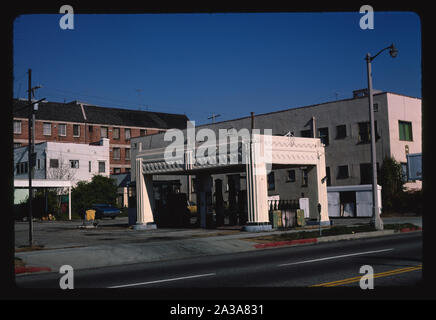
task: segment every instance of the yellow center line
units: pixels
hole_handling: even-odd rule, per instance
[[[422,265],[419,265],[415,266],[396,269],[384,272],[374,274],[373,277],[376,278],[389,276],[418,270],[422,269]],[[359,280],[365,275],[361,275],[361,276],[354,277],[335,281],[329,282],[313,285],[310,287],[330,287],[357,282],[361,281]]]

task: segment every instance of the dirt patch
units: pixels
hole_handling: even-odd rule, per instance
[[[23,260],[17,257],[14,258],[14,263],[15,267],[24,267],[26,264]]]

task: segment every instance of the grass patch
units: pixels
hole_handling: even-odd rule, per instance
[[[30,247],[28,246],[20,246],[20,247],[15,249],[15,252],[25,252],[34,251],[43,250],[44,248],[44,246],[34,246]]]
[[[284,233],[276,235],[260,236],[261,237],[249,238],[245,240],[260,242],[261,243],[267,242],[284,241],[303,239],[316,238],[320,237],[319,229],[311,231],[304,231],[289,233]],[[345,226],[333,226],[326,229],[322,229],[321,237],[327,236],[331,236],[347,234],[351,234],[365,232],[369,232],[376,231],[375,228],[367,224],[358,225],[349,227]],[[384,225],[384,230],[393,230],[398,231],[404,228],[417,228],[417,226],[413,224],[409,223],[404,223],[402,224],[390,224]]]
[[[419,227],[411,223],[403,223],[401,224],[390,224],[384,225],[384,229],[388,229],[390,230],[394,229],[395,230],[399,230],[405,228],[417,228]]]

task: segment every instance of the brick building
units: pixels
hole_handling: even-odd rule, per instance
[[[35,143],[48,141],[86,144],[99,143],[100,139],[109,138],[110,168],[110,174],[129,172],[131,167],[130,156],[130,138],[148,135],[165,131],[171,128],[185,129],[188,119],[186,115],[103,107],[91,105],[77,101],[67,103],[51,102],[40,102],[35,117]],[[26,99],[13,99],[13,136],[14,148],[28,145],[28,120],[29,110]]]

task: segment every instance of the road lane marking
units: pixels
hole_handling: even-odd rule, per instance
[[[370,251],[355,253],[348,254],[329,257],[327,257],[316,259],[302,261],[290,263],[287,263],[278,265],[279,267],[282,266],[286,266],[302,264],[328,260],[335,259],[344,258],[353,256],[369,254],[373,253],[377,253],[389,251],[394,250],[394,248],[390,248],[388,249],[384,249],[380,250]]]
[[[417,266],[395,269],[388,271],[374,274],[373,277],[376,278],[390,276],[408,272],[420,270],[422,269],[422,264]],[[359,276],[357,277],[349,278],[335,281],[329,282],[313,285],[310,287],[330,287],[359,282],[362,277],[363,276]]]
[[[136,286],[150,284],[160,283],[165,282],[176,281],[180,280],[196,278],[210,276],[216,275],[216,273],[207,273],[209,274],[204,274],[188,276],[175,278],[168,279],[164,279],[152,281],[137,283],[122,285],[107,287],[110,288],[119,288]]]

